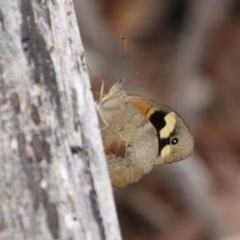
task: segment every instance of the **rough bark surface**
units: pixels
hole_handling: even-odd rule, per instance
[[[115,210],[112,194],[92,97],[81,43],[71,0],[54,0],[50,1],[28,0],[0,0],[0,150],[0,239],[22,239],[26,240],[41,239],[120,239],[120,235]]]

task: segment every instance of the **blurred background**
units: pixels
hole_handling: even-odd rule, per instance
[[[88,64],[95,73],[105,80],[105,91],[120,78],[130,79],[139,71],[139,77],[125,83],[125,89],[146,95],[165,103],[173,108],[185,119],[193,133],[196,143],[194,154],[187,159],[178,163],[157,167],[138,183],[121,190],[115,190],[115,196],[123,240],[240,240],[240,1],[234,0],[113,0],[75,0],[75,6]],[[99,92],[101,81],[92,75],[92,87],[94,92]],[[123,43],[120,39],[120,35],[124,36],[127,41],[127,57],[125,53]],[[126,70],[123,69],[126,62]]]

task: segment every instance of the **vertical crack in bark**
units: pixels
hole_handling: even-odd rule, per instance
[[[33,103],[31,106],[31,118],[33,122],[37,125],[39,125],[41,121],[40,118],[39,113],[37,108]]]
[[[32,165],[33,160],[29,157],[27,156],[26,149],[26,141],[24,133],[20,133],[17,135],[18,149],[18,154],[21,161],[22,166],[25,173],[27,177],[27,184],[31,194],[32,194],[33,204],[34,209],[37,210],[39,206],[39,198],[38,187],[34,178],[34,169]]]
[[[105,230],[102,218],[100,213],[98,201],[97,196],[97,194],[92,182],[92,190],[91,188],[89,196],[92,208],[93,215],[99,227],[100,235],[102,240],[105,240],[106,238]],[[91,173],[90,174],[91,176]],[[92,176],[91,177],[92,179]]]
[[[31,142],[31,146],[32,146],[35,157],[38,163],[41,162],[44,157],[49,164],[51,161],[50,145],[49,144],[43,137],[43,140],[41,140],[39,135],[35,133],[32,136]]]
[[[81,125],[79,121],[79,116],[77,115],[78,111],[77,98],[77,94],[75,89],[72,89],[72,95],[71,93],[72,99],[72,103],[73,113],[74,127],[75,131],[79,131],[80,125]]]
[[[4,19],[1,8],[0,11],[0,27],[4,32],[5,30]]]
[[[33,149],[35,156],[36,159],[39,164],[42,161],[43,157],[42,144],[40,138],[38,134],[34,133],[32,136],[31,143],[31,145]]]
[[[50,145],[44,138],[41,143],[42,145],[43,156],[44,156],[47,161],[47,163],[51,163],[51,156],[52,158],[50,150]]]
[[[18,94],[15,92],[13,92],[10,97],[10,100],[13,107],[16,113],[19,113],[20,111],[20,102]]]
[[[64,125],[63,119],[61,103],[60,99],[60,95],[58,91],[58,87],[54,68],[50,53],[50,50],[47,49],[47,45],[42,35],[38,29],[36,24],[31,1],[25,0],[21,0],[22,24],[21,28],[22,40],[22,45],[25,53],[30,63],[34,63],[34,79],[36,84],[44,83],[50,93],[51,100],[55,110],[56,115],[60,125]],[[45,20],[50,21],[50,18],[45,18]],[[48,25],[52,25],[49,22]]]
[[[7,101],[6,93],[6,89],[5,80],[3,74],[3,67],[1,63],[0,64],[0,106],[3,106]]]
[[[41,192],[42,202],[46,212],[47,216],[47,223],[52,235],[54,239],[58,239],[59,237],[59,220],[57,208],[55,204],[50,202],[49,197],[46,191],[42,188],[41,187]]]
[[[89,154],[88,153],[84,153],[87,155],[82,159],[86,159],[87,166],[90,179],[91,186],[92,188],[89,193],[89,198],[91,203],[92,211],[94,217],[99,228],[100,235],[102,240],[105,240],[106,238],[106,234],[104,225],[103,220],[101,216],[101,213],[99,207],[97,192],[96,191],[92,174],[90,166]]]

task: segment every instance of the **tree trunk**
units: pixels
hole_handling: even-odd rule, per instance
[[[0,239],[32,239],[94,239],[120,239],[120,236],[109,178],[106,164],[92,96],[90,90],[83,50],[73,9],[72,0],[54,0],[50,1],[24,0],[0,0],[0,170]]]

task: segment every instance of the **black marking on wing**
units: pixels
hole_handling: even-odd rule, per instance
[[[170,137],[166,138],[160,138],[160,133],[161,129],[165,127],[166,126],[166,122],[164,118],[167,114],[163,111],[159,110],[161,111],[156,111],[151,115],[149,119],[151,123],[152,123],[155,128],[157,132],[158,140],[158,156],[160,155],[161,151],[165,146],[170,144]]]
[[[166,123],[165,119],[164,118],[167,114],[163,111],[155,111],[150,117],[149,119],[152,124],[153,124],[156,129],[159,135],[159,131],[163,128],[165,127]]]

